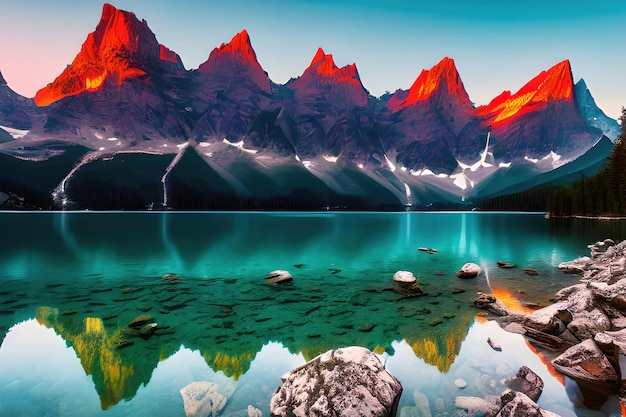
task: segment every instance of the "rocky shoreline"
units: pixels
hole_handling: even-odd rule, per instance
[[[599,411],[610,396],[617,396],[623,413],[626,409],[626,378],[622,377],[622,365],[619,360],[626,355],[626,241],[616,244],[609,239],[588,246],[591,255],[560,264],[559,269],[565,273],[581,274],[581,283],[561,289],[548,306],[523,314],[510,312],[504,303],[491,294],[478,293],[474,305],[487,311],[490,319],[495,320],[505,331],[521,334],[549,363],[555,371],[573,380],[578,385],[584,407]],[[526,416],[545,417],[558,415],[540,408],[536,403],[543,389],[543,380],[529,368],[521,367],[516,376],[504,380],[507,389],[499,397],[485,398],[459,396],[454,403],[461,414],[488,416]],[[342,392],[342,378],[313,377],[309,376],[286,392],[284,386],[276,391],[271,414],[276,416],[320,414],[351,415],[346,409],[330,407],[328,399],[323,397],[323,414],[313,413],[318,405],[320,390],[307,387],[313,380],[325,387],[324,392]],[[396,416],[397,400],[387,399],[387,407],[368,410],[368,415]],[[401,417],[431,415],[429,407],[402,408]],[[412,280],[408,273],[401,271],[393,278],[398,285]],[[306,398],[307,407],[302,403],[284,406],[284,398]],[[360,378],[363,381],[377,381],[372,376]],[[364,390],[355,391],[376,392],[372,386]],[[496,350],[500,348],[487,341]],[[480,270],[472,271],[472,277]],[[283,402],[278,408],[278,399]],[[352,368],[350,374],[357,375]]]
[[[489,312],[504,330],[521,334],[548,360],[555,370],[576,382],[582,395],[583,405],[598,411],[611,395],[618,396],[622,410],[626,410],[626,378],[622,377],[624,363],[620,364],[620,358],[626,354],[626,240],[616,245],[610,238],[588,246],[591,255],[560,264],[559,269],[565,273],[581,274],[580,283],[560,290],[555,297],[552,304],[527,314],[512,314],[494,297],[487,294],[479,294],[475,304]]]
[[[612,408],[619,402],[624,416],[626,409],[626,377],[622,377],[626,347],[626,241],[616,244],[610,238],[588,246],[591,255],[560,264],[559,269],[564,273],[581,275],[580,283],[564,288],[557,292],[550,305],[525,313],[515,312],[493,294],[479,292],[474,302],[475,306],[488,312],[486,318],[493,321],[506,331],[523,335],[548,367],[575,383],[583,406],[593,410],[602,410],[610,397]],[[270,416],[340,416],[363,415],[386,417],[429,417],[433,415],[451,415],[436,404],[433,411],[428,399],[420,391],[414,390],[415,406],[398,407],[403,387],[373,352],[364,347],[348,346],[324,353],[282,376],[282,384],[274,391],[270,403]],[[542,379],[527,366],[521,366],[516,375],[500,380],[503,390],[500,395],[473,396],[455,395],[454,404],[458,416],[515,417],[559,417],[555,413],[542,409],[537,403],[544,387]],[[225,397],[211,384],[185,386],[182,392],[187,417],[218,415],[225,404]],[[428,295],[419,286],[414,275],[408,271],[397,271],[393,278],[393,291],[406,298]],[[290,284],[294,278],[286,271],[279,270],[270,272],[264,281],[271,286]],[[481,273],[479,265],[465,264],[457,274],[459,278],[470,279]],[[264,414],[250,404],[247,410],[248,417],[258,417]],[[493,350],[501,351],[502,347],[488,337],[486,341]],[[453,384],[460,390],[468,385],[464,379],[456,379]],[[498,261],[500,268],[512,268],[518,265]]]

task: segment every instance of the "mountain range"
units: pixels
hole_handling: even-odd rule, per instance
[[[534,77],[516,92],[505,91],[484,106],[473,106],[452,58],[445,58],[429,70],[422,70],[410,88],[374,98],[363,85],[355,64],[337,68],[332,56],[319,47],[304,73],[282,85],[274,83],[259,63],[246,30],[211,51],[207,60],[196,69],[187,70],[176,53],[158,42],[145,20],[139,20],[134,14],[105,3],[96,31],[89,34],[72,63],[30,100],[12,91],[0,74],[0,198],[0,204],[11,196],[42,208],[113,209],[171,208],[178,209],[396,209],[404,207],[425,208],[435,205],[471,204],[484,198],[522,191],[541,184],[558,185],[595,172],[602,166],[621,127],[598,108],[583,79],[574,84],[569,61],[560,62]]]

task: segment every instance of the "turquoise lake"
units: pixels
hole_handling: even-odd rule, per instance
[[[571,381],[559,380],[521,336],[504,332],[493,322],[482,320],[471,303],[477,291],[492,292],[525,305],[546,305],[559,289],[578,282],[579,277],[558,272],[557,264],[589,253],[586,245],[607,238],[626,240],[626,222],[544,218],[543,214],[463,212],[335,213],[60,212],[56,213],[1,212],[0,217],[0,336],[0,416],[186,416],[180,389],[195,381],[212,381],[229,400],[219,416],[247,416],[250,404],[269,416],[269,401],[283,374],[330,349],[358,344],[373,350],[404,388],[398,413],[416,405],[415,396],[427,396],[432,416],[457,416],[456,396],[498,396],[505,389],[502,382],[525,364],[542,377],[546,385],[538,405],[564,416],[621,415],[611,400],[601,412],[579,408],[576,390]],[[413,272],[427,295],[408,299],[393,291],[393,274],[400,269]],[[276,269],[288,270],[295,279],[290,287],[265,285],[264,276]],[[141,336],[128,332],[128,324],[142,315],[155,323],[154,332]],[[454,275],[465,262],[479,263],[483,272],[473,280],[461,280]],[[516,263],[520,268],[500,269],[498,260]],[[503,347],[499,353],[486,344],[488,336]],[[453,382],[461,377],[468,387],[459,390]],[[526,275],[522,267],[537,269],[539,276]],[[435,254],[418,251],[419,247],[437,249]]]

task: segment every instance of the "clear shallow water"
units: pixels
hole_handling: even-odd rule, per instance
[[[480,324],[471,303],[476,291],[503,290],[528,303],[546,303],[557,290],[578,280],[555,269],[558,263],[587,253],[586,244],[609,237],[618,240],[626,239],[626,225],[622,222],[600,222],[585,220],[545,220],[542,215],[477,213],[80,213],[0,213],[1,247],[0,276],[0,334],[4,335],[0,351],[0,415],[26,416],[157,415],[184,416],[181,388],[196,380],[216,382],[229,400],[221,415],[244,416],[249,403],[269,415],[269,398],[280,382],[281,375],[328,349],[357,344],[374,350],[405,386],[400,407],[415,406],[414,392],[427,395],[433,415],[457,415],[453,399],[458,395],[500,395],[502,378],[513,376],[524,363],[543,377],[547,385],[539,405],[563,415],[595,415],[572,405],[574,398],[518,336],[507,334],[492,323]],[[392,276],[396,270],[412,270],[429,296],[406,299],[392,291]],[[124,335],[124,326],[141,314],[150,316],[157,324],[157,331],[147,339]],[[265,275],[274,269],[288,269],[295,278],[291,287],[269,287],[262,282]],[[460,280],[453,275],[466,261],[480,264],[484,271],[476,280]],[[540,276],[528,276],[520,269],[502,270],[495,263],[501,259],[539,270]],[[496,353],[485,343],[487,337],[497,340],[504,350]],[[469,386],[461,391],[453,385],[456,378],[464,378]],[[166,273],[177,273],[181,279],[174,283],[161,279]],[[433,255],[418,251],[418,246],[438,249]],[[119,349],[121,339],[130,340],[132,345]]]

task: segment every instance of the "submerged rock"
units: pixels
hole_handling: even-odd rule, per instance
[[[530,276],[537,276],[539,275],[539,271],[533,268],[526,267],[522,268],[523,272]]]
[[[162,279],[165,283],[174,284],[179,282],[180,280],[180,276],[176,274],[172,273],[170,273],[163,276]]]
[[[227,401],[226,397],[218,392],[218,386],[210,382],[203,381],[199,381],[189,384],[180,390],[183,400],[185,413],[187,417],[216,417],[225,406]]]
[[[425,395],[417,390],[414,390],[414,400],[416,405],[411,407],[403,407],[400,411],[400,417],[432,417],[432,414],[429,400]]]
[[[289,272],[285,270],[276,270],[271,272],[265,277],[265,281],[267,284],[278,285],[290,284],[293,280],[293,278]]]
[[[379,417],[395,416],[402,388],[400,382],[385,370],[377,356],[363,347],[355,346],[328,351],[300,367],[295,369],[282,377],[282,382],[273,395],[270,402],[270,411],[272,416],[296,416],[300,417],[311,416],[366,416]]]
[[[474,278],[480,274],[481,270],[480,266],[474,263],[465,263],[461,268],[456,274],[457,278],[468,279]]]
[[[499,407],[481,398],[472,396],[458,396],[455,400],[455,407],[466,411],[469,415],[474,416],[494,416],[499,412]]]
[[[402,296],[402,298],[410,298],[428,295],[428,293],[421,288],[417,282],[413,283],[396,282],[393,291]]]
[[[248,417],[263,417],[263,415],[262,411],[257,408],[253,407],[252,405],[248,405],[247,412]]]
[[[138,332],[139,336],[146,340],[150,338],[155,331],[157,327],[157,323],[148,323],[139,329]]]
[[[139,329],[146,325],[147,324],[153,321],[153,318],[147,315],[140,315],[131,321],[127,326],[127,327],[135,329]]]
[[[496,262],[500,268],[506,269],[510,269],[517,268],[518,266],[517,264],[510,262],[502,260],[500,260]]]
[[[429,254],[434,254],[438,252],[438,250],[433,248],[425,247],[418,247],[418,251],[425,252]]]

